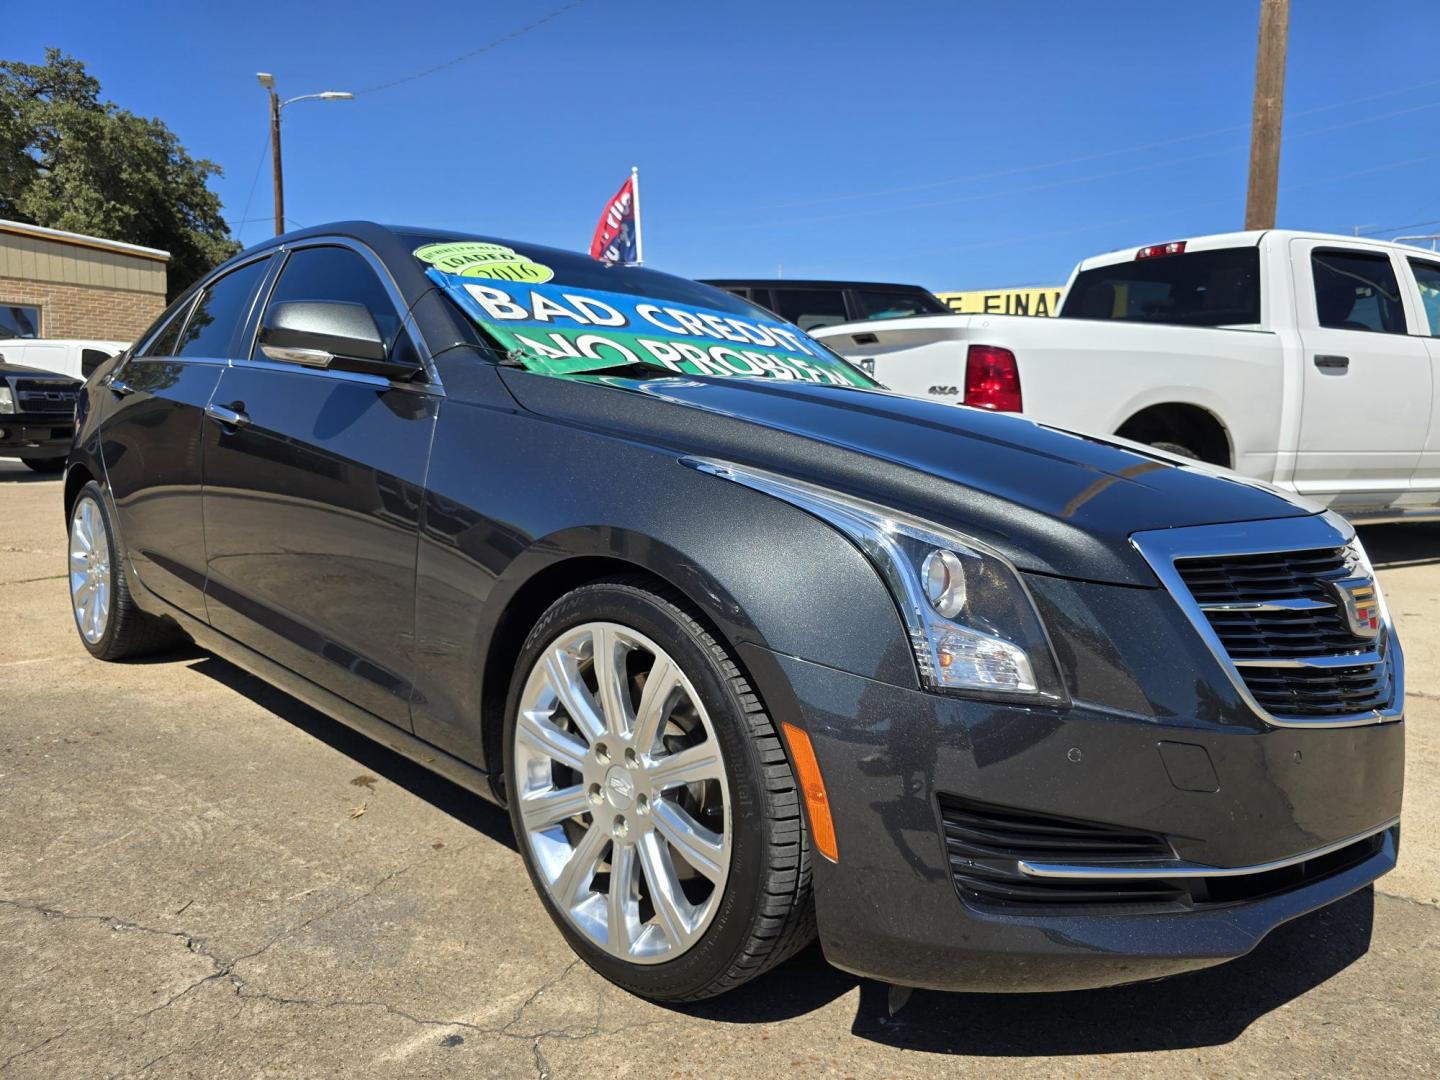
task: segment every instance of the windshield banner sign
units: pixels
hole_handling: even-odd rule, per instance
[[[774,320],[738,317],[732,313],[622,293],[574,288],[553,283],[527,284],[447,274],[432,266],[427,273],[510,357],[532,370],[549,374],[573,374],[637,364],[659,365],[679,374],[722,376],[759,376],[859,387],[875,385],[797,329]]]

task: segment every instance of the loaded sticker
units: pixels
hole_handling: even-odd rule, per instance
[[[415,250],[414,255],[421,260],[446,273],[467,277],[475,277],[534,284],[546,282],[554,277],[552,268],[536,262],[506,246],[489,242],[451,242],[427,245]]]
[[[517,285],[473,281],[472,275],[445,273],[436,263],[428,274],[514,359],[532,370],[552,374],[571,374],[635,364],[660,365],[679,374],[723,376],[759,376],[868,388],[876,384],[796,328],[780,322],[628,294],[572,288],[557,284]]]

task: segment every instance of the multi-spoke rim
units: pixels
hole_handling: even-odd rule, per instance
[[[73,609],[78,629],[88,643],[97,644],[104,635],[108,621],[111,586],[111,573],[108,535],[100,508],[93,498],[86,496],[80,499],[72,515],[69,545],[69,581]]]
[[[550,644],[529,673],[519,703],[514,739],[516,796],[526,844],[551,899],[575,928],[608,953],[636,964],[672,960],[699,941],[720,905],[729,871],[731,826],[728,781],[718,739],[700,696],[671,656],[644,635],[613,622],[594,622],[569,629]]]

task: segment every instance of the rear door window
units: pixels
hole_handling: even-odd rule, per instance
[[[1434,263],[1422,260],[1411,259],[1409,263],[1415,278],[1424,311],[1429,323],[1428,331],[1431,336],[1440,336],[1440,263]]]
[[[780,317],[806,331],[849,321],[843,290],[829,290],[777,287],[772,290],[773,310]]]
[[[1408,331],[1394,267],[1388,255],[1324,249],[1312,253],[1312,266],[1318,324],[1327,328],[1403,334]]]
[[[884,290],[862,290],[855,290],[863,318],[877,320],[929,314],[950,314],[949,308],[936,298],[926,293],[918,291]]]
[[[262,258],[238,268],[207,285],[187,321],[174,355],[191,358],[225,359],[231,356],[231,347],[238,329],[250,311],[251,302],[268,265],[268,259]]]
[[[1063,317],[1195,326],[1242,326],[1258,324],[1261,319],[1259,252],[1255,245],[1167,255],[1090,268],[1077,274],[1059,314]]]

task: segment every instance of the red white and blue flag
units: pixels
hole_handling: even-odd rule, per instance
[[[599,260],[639,265],[642,260],[641,231],[639,200],[638,169],[632,169],[631,175],[607,204],[594,233],[590,248],[591,257]]]

